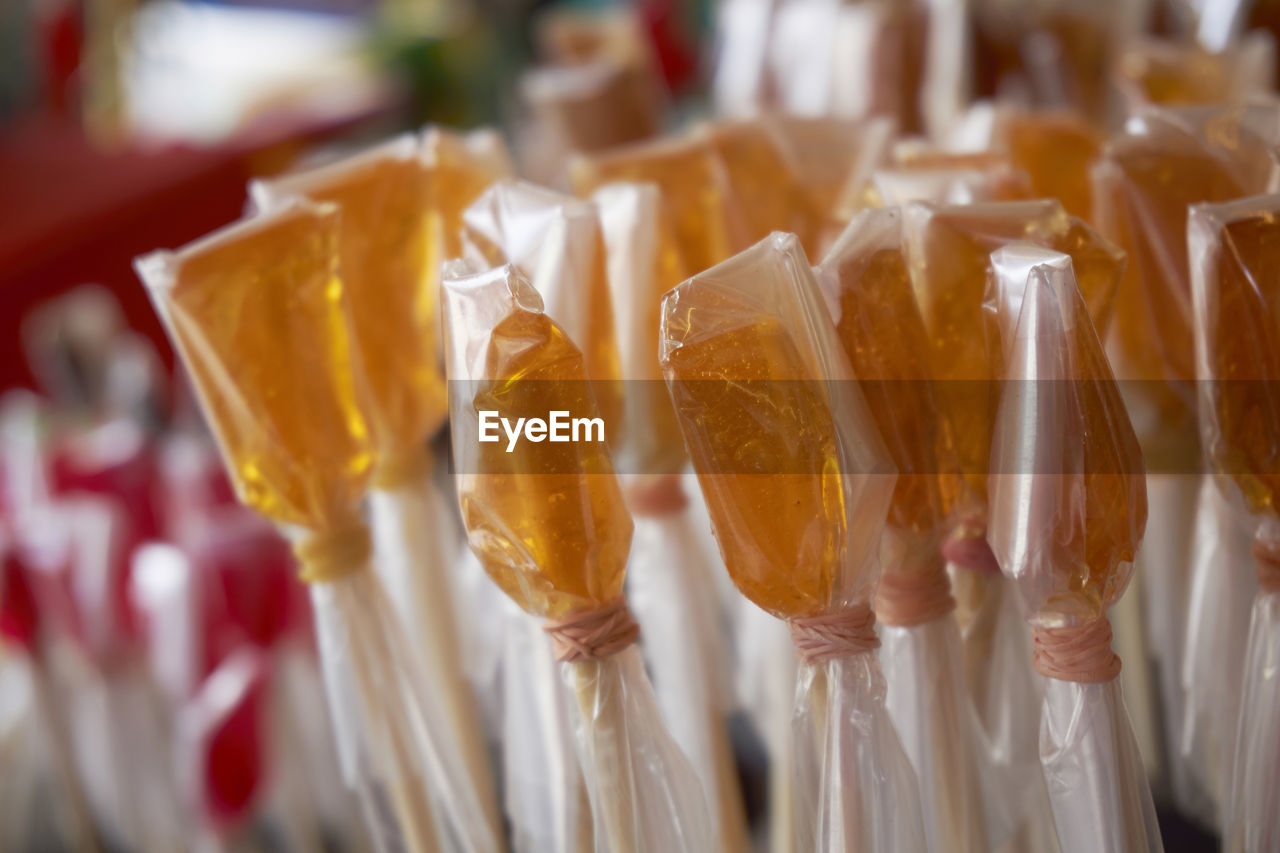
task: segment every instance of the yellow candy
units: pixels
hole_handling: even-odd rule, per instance
[[[275,521],[320,530],[340,529],[353,522],[373,463],[372,443],[367,424],[367,401],[359,391],[352,367],[354,361],[348,293],[338,273],[340,218],[334,206],[297,202],[275,213],[239,222],[173,253],[161,252],[139,261],[139,268],[182,356],[227,459],[241,500]]]

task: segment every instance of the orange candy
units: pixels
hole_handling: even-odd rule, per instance
[[[298,201],[274,213],[243,220],[173,253],[160,252],[139,261],[139,269],[191,375],[231,471],[240,500],[275,521],[318,530],[338,529],[354,522],[374,460],[365,399],[351,370],[354,359],[349,296],[337,269],[341,237],[338,211],[332,206]]]
[[[607,444],[603,440],[535,441],[526,433],[511,449],[505,429],[495,427],[496,441],[480,442],[481,412],[490,411],[515,423],[517,418],[549,418],[551,411],[567,411],[569,418],[600,418],[587,378],[583,355],[543,310],[537,291],[513,267],[503,266],[482,273],[446,275],[445,292],[449,373],[453,386],[451,413],[461,510],[471,546],[492,578],[520,606],[534,615],[553,618],[609,603],[621,594],[633,527],[613,470]]]
[[[892,464],[846,363],[804,253],[794,235],[775,234],[750,249],[680,285],[664,299],[663,364],[674,403],[730,575],[740,590],[759,606],[782,618],[806,616],[866,598],[874,581],[880,533],[894,485]]]

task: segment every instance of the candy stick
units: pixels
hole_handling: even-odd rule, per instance
[[[879,537],[895,484],[892,463],[851,374],[797,237],[776,233],[749,250],[681,284],[664,298],[662,362],[680,425],[714,523],[725,564],[738,588],[757,604],[787,621],[802,661],[795,728],[797,848],[805,850],[920,849],[923,841],[909,765],[883,709],[883,683],[875,657],[874,615],[868,602],[878,569]]]
[[[1197,205],[1191,209],[1188,227],[1196,328],[1196,359],[1200,377],[1201,424],[1208,457],[1227,492],[1235,515],[1254,529],[1252,549],[1258,583],[1245,652],[1233,764],[1223,824],[1224,851],[1267,850],[1280,843],[1280,821],[1272,808],[1280,788],[1280,772],[1273,761],[1280,745],[1280,690],[1273,660],[1280,646],[1280,524],[1275,498],[1280,482],[1274,472],[1276,436],[1280,435],[1280,401],[1273,386],[1280,373],[1280,327],[1275,319],[1277,218],[1280,196],[1268,195],[1222,204]],[[1232,583],[1230,573],[1217,582]]]
[[[843,349],[863,386],[877,425],[900,472],[882,541],[883,572],[875,608],[883,624],[881,661],[890,674],[889,709],[916,771],[928,846],[931,851],[989,849],[978,772],[972,714],[962,678],[959,637],[941,546],[951,508],[962,496],[963,481],[957,456],[941,418],[928,363],[928,341],[910,284],[899,210],[881,209],[864,212],[853,220],[815,272],[824,290]]]
[[[1107,611],[1125,589],[1146,521],[1147,508],[1141,452],[1067,256],[1030,245],[1012,245],[992,254],[1005,375],[1011,382],[1001,396],[992,450],[990,541],[1005,574],[1013,580],[1032,625],[1035,648],[1032,665],[1048,679],[1042,713],[1040,754],[1062,851],[1162,850],[1149,787],[1117,680],[1121,660],[1113,653]]]
[[[192,378],[242,500],[290,531],[316,610],[316,626],[344,775],[352,788],[401,791],[387,816],[393,828],[371,827],[382,837],[421,837],[420,795],[412,786],[428,784],[440,835],[454,837],[468,849],[491,851],[501,848],[474,789],[456,784],[469,775],[453,741],[439,736],[447,725],[425,695],[417,660],[377,578],[369,572],[372,540],[357,510],[375,461],[368,412],[367,387],[353,369],[352,321],[345,287],[337,272],[341,233],[336,208],[299,201],[230,227],[174,253],[161,252],[138,261],[138,269]]]
[[[696,776],[665,730],[633,644],[639,632],[621,595],[632,529],[612,467],[599,410],[592,395],[583,354],[544,312],[539,295],[513,265],[478,272],[476,267],[460,262],[446,269],[445,304],[448,376],[453,383],[451,417],[460,504],[471,547],[495,582],[523,609],[543,618],[579,709],[579,744],[595,820],[597,849],[703,851],[715,844]],[[483,425],[496,417],[510,423],[564,411],[580,430],[578,441],[519,441],[510,445],[484,440]]]

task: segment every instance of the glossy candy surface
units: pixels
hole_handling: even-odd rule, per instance
[[[805,255],[794,235],[774,234],[752,248],[683,283],[666,297],[663,306],[663,363],[676,412],[711,515],[722,553],[734,583],[756,604],[781,618],[809,615],[866,598],[875,579],[879,538],[894,486],[893,466],[840,348]]]
[[[505,418],[546,417],[550,411],[563,410],[575,418],[598,418],[581,352],[543,311],[540,296],[515,268],[507,265],[476,274],[460,268],[446,273],[444,298],[449,377],[453,384],[451,414],[460,504],[471,547],[495,582],[522,608],[538,616],[557,617],[611,602],[621,593],[633,526],[614,474],[607,444],[601,441],[531,441],[527,435],[511,448],[502,429],[498,442],[479,441],[479,412],[492,411]]]
[[[352,523],[374,459],[365,400],[352,369],[355,360],[348,293],[338,273],[340,222],[335,207],[298,201],[277,212],[242,221],[173,253],[163,252],[139,260],[138,267],[190,373],[229,465],[240,500],[273,520],[321,531]]]

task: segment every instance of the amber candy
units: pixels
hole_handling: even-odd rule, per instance
[[[704,142],[693,137],[674,140],[664,139],[575,158],[571,166],[571,177],[576,194],[586,196],[605,184],[615,182],[654,183],[662,192],[664,215],[669,221],[686,268],[692,270],[705,269],[731,255],[734,239],[727,199],[728,187],[724,166]]]
[[[417,140],[408,135],[330,166],[251,186],[258,206],[269,207],[292,194],[340,206],[340,259],[355,328],[361,374],[369,386],[371,424],[381,452],[394,457],[410,452],[439,427],[447,413],[447,398],[436,349],[436,272],[427,264],[438,252],[429,247],[428,210],[428,174],[419,160]]]
[[[801,117],[778,115],[769,118],[778,142],[794,165],[801,190],[808,196],[810,205],[831,220],[847,221],[855,209],[853,202],[870,178],[871,171],[886,161],[894,131],[892,120],[881,118],[863,120]]]
[[[498,442],[479,442],[479,412],[491,411],[514,422],[521,417],[547,418],[550,411],[565,411],[572,418],[600,417],[587,380],[583,354],[543,311],[540,296],[514,267],[502,266],[479,274],[460,269],[446,272],[444,307],[446,324],[448,375],[452,383],[451,417],[461,510],[471,546],[494,581],[522,608],[538,616],[554,618],[609,603],[621,594],[632,528],[605,441],[535,442],[522,437],[509,453],[505,431]]]
[[[139,260],[138,267],[184,361],[229,464],[240,500],[275,521],[318,530],[336,529],[353,522],[374,460],[363,395],[351,370],[354,359],[348,292],[337,271],[341,237],[338,211],[332,206],[296,201],[279,210],[236,223],[175,252],[160,252]]]
[[[1264,191],[1274,172],[1273,146],[1253,130],[1268,111],[1234,107],[1197,111],[1165,111],[1146,113],[1107,145],[1094,170],[1096,212],[1094,218],[1100,229],[1127,250],[1130,261],[1115,307],[1116,338],[1112,358],[1121,379],[1164,381],[1160,386],[1149,381],[1140,386],[1157,415],[1153,420],[1166,435],[1143,434],[1149,452],[1189,459],[1196,455],[1195,366],[1193,356],[1187,241],[1186,209],[1194,203],[1223,201]]]
[[[815,272],[833,311],[837,333],[899,474],[887,524],[919,539],[939,533],[961,497],[962,483],[949,429],[940,412],[928,359],[929,343],[911,283],[903,237],[901,212],[895,208],[866,210],[852,221]]]
[[[1280,393],[1280,279],[1280,196],[1263,196],[1220,205],[1204,205],[1192,208],[1191,221],[1197,340],[1204,381],[1200,383],[1207,437],[1206,452],[1217,470],[1234,478],[1251,513],[1280,516]]]
[[[914,175],[937,182],[958,181],[969,186],[972,200],[985,202],[1027,200],[1033,197],[1030,178],[1005,155],[997,152],[950,152],[927,148],[904,146],[895,153],[895,165],[885,170],[902,180]],[[882,199],[884,204],[898,204],[913,200],[932,200],[922,196],[915,198],[899,197]]]
[[[952,429],[963,472],[972,491],[981,498],[986,495],[991,430],[999,391],[993,381],[1002,378],[998,331],[987,327],[983,309],[991,251],[1011,242],[1026,241],[1067,254],[1072,258],[1089,312],[1101,328],[1106,326],[1125,263],[1124,254],[1076,217],[1069,216],[1056,199],[961,206],[936,206],[916,202],[905,209],[911,275],[930,342],[930,363]]]
[[[663,365],[678,418],[713,521],[722,554],[734,583],[753,602],[781,618],[801,617],[867,598],[874,578],[880,533],[894,486],[892,463],[845,361],[805,255],[794,235],[774,234],[750,249],[686,281],[665,297],[663,305]]]
[[[596,208],[592,203],[510,178],[493,184],[464,211],[462,233],[466,255],[490,267],[513,263],[540,294],[547,312],[582,350],[588,378],[595,383],[597,401],[608,428],[611,442],[622,425],[620,371],[604,239]]]
[[[1023,288],[1022,301],[1008,300],[999,320],[1009,356],[1006,377],[1016,382],[1002,395],[996,429],[989,537],[1005,571],[1013,575],[1029,610],[1044,624],[1083,623],[1102,618],[1124,589],[1145,528],[1147,509],[1142,453],[1067,256],[1028,244],[1015,244],[992,254],[996,279],[1019,278],[1000,282],[1001,288]]]
[[[1090,166],[1102,147],[1103,137],[1092,125],[1073,113],[1027,113],[1013,112],[1001,119],[998,143],[1005,151],[1012,165],[1028,176],[1031,198],[1057,198],[1069,214],[1088,221],[1094,215],[1089,177]]]
[[[707,142],[723,165],[727,181],[732,250],[740,251],[764,238],[774,230],[795,233],[807,249],[814,251],[827,223],[825,213],[813,203],[802,187],[797,165],[790,159],[789,152],[773,127],[763,120],[714,123],[701,130]]]

